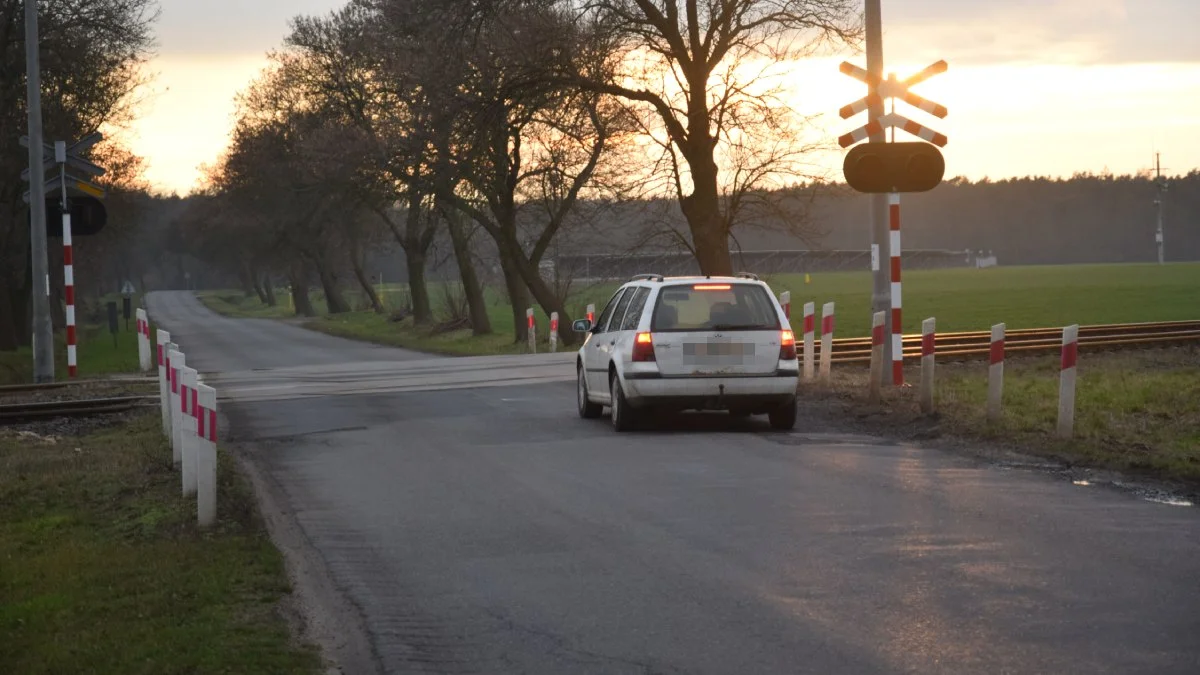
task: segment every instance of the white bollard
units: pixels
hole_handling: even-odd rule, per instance
[[[202,527],[211,526],[216,520],[217,486],[217,409],[216,390],[201,383],[198,388],[196,464],[197,506],[198,523]]]
[[[872,341],[870,364],[869,389],[869,398],[871,402],[878,402],[881,397],[881,391],[883,372],[883,364],[886,321],[886,312],[875,312],[873,316],[871,337]]]
[[[171,442],[173,463],[178,466],[182,460],[182,435],[183,425],[180,412],[180,373],[186,366],[186,361],[183,353],[178,351],[176,343],[171,343],[171,351],[167,352],[170,366],[170,394],[169,398],[170,404]]]
[[[1072,325],[1063,329],[1060,377],[1058,422],[1057,427],[1058,436],[1062,438],[1072,438],[1073,432],[1077,370],[1078,339],[1079,325]]]
[[[922,324],[921,363],[921,376],[919,398],[920,408],[923,413],[930,415],[934,410],[936,335],[936,322],[934,318],[927,318]]]
[[[536,353],[537,349],[536,344],[536,325],[533,308],[528,308],[526,312],[527,322],[527,329],[528,347],[529,353]]]
[[[170,414],[169,383],[167,367],[167,346],[170,342],[170,336],[168,332],[163,330],[156,330],[157,351],[156,355],[159,375],[159,383],[160,403],[163,433],[170,438]]]
[[[820,371],[820,379],[827,384],[831,381],[831,370],[833,337],[835,326],[835,303],[829,302],[822,307],[822,325]]]
[[[588,304],[586,310],[587,318],[590,324],[595,325],[595,304]]]
[[[148,338],[148,324],[145,310],[141,308],[135,309],[135,320],[137,336],[137,344],[139,364],[140,371],[145,372],[150,369],[150,352]]]
[[[180,415],[182,423],[181,446],[181,479],[183,496],[195,495],[197,489],[196,474],[197,469],[196,454],[198,444],[196,434],[197,428],[196,415],[197,417],[198,384],[197,371],[189,367],[184,367],[181,372],[180,401]]]
[[[790,319],[791,300],[790,291],[783,291],[780,295],[779,300],[785,314],[786,318]]]
[[[814,340],[815,326],[815,303],[810,302],[803,305],[803,375],[805,382],[814,380],[815,360],[815,344]]]
[[[998,421],[1002,414],[1002,405],[1005,347],[1005,335],[1006,325],[1002,323],[992,327],[989,366],[987,414],[987,419],[992,422]]]
[[[558,339],[559,317],[558,312],[552,312],[550,320],[550,330],[549,334],[550,352],[558,352]]]

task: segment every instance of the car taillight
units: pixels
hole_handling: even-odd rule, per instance
[[[647,332],[637,333],[634,343],[632,357],[632,362],[654,362],[656,359],[653,344],[653,335]]]
[[[791,330],[781,330],[781,336],[779,360],[795,360],[797,356],[796,346],[794,332]]]

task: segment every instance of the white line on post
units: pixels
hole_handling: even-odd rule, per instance
[[[1057,431],[1060,438],[1071,438],[1073,433],[1077,371],[1077,360],[1079,325],[1072,325],[1063,329],[1059,395],[1059,405]]]
[[[814,340],[815,324],[815,303],[809,302],[803,306],[803,375],[805,382],[814,380],[815,362],[815,344]]]
[[[197,489],[196,473],[197,469],[196,457],[197,443],[196,433],[197,429],[196,418],[197,390],[198,385],[197,372],[189,367],[184,367],[181,373],[180,400],[180,418],[182,422],[181,447],[182,460],[181,464],[182,494],[186,496],[195,494]]]
[[[936,323],[935,318],[927,318],[922,324],[921,363],[921,377],[919,398],[920,408],[923,413],[928,414],[932,413],[935,408],[934,394],[935,388]]]
[[[163,330],[156,330],[156,337],[157,348],[156,357],[158,367],[159,381],[160,405],[162,420],[163,434],[170,438],[170,422],[169,389],[167,366],[167,346],[170,342],[170,336],[168,332]]]
[[[533,308],[528,308],[526,312],[527,322],[527,330],[528,348],[530,353],[536,353],[536,325]]]
[[[198,522],[201,527],[211,526],[216,520],[217,486],[217,404],[216,391],[211,387],[201,384],[198,388],[196,473],[197,491],[197,508]]]
[[[1005,351],[1005,335],[1006,325],[1003,323],[992,326],[989,365],[987,419],[993,423],[1000,420],[1002,412],[1003,383]]]
[[[822,325],[820,367],[820,377],[823,382],[829,383],[831,379],[831,369],[833,337],[835,326],[835,303],[829,302],[822,307]]]
[[[550,320],[550,330],[549,334],[550,352],[558,352],[558,339],[559,317],[558,312],[552,312]]]
[[[881,397],[881,392],[883,369],[884,346],[886,323],[886,312],[877,312],[873,314],[872,331],[872,342],[870,362],[869,391],[869,397],[871,402],[878,402]]]

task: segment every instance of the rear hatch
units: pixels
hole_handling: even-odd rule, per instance
[[[722,282],[698,282],[665,286],[659,293],[651,323],[655,355],[660,373],[665,376],[722,376],[729,377],[773,374],[778,367],[781,335],[780,319],[768,291],[760,285],[750,283]]]

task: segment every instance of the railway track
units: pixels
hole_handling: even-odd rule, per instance
[[[1200,321],[1133,323],[1080,326],[1079,351],[1088,352],[1200,343]],[[1056,354],[1061,350],[1062,328],[1038,328],[1008,330],[1005,336],[1005,353],[1017,355]],[[969,359],[987,356],[990,349],[991,331],[967,331],[936,334],[937,355],[939,359]],[[869,362],[871,349],[870,337],[837,339],[833,340],[832,359],[834,363]],[[903,335],[904,359],[920,359],[922,335]],[[819,340],[815,349],[820,354]]]
[[[156,395],[139,395],[118,397],[32,402],[28,402],[0,405],[0,425],[21,422],[60,417],[82,417],[125,412],[139,406],[158,405]]]

